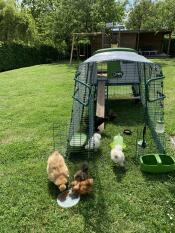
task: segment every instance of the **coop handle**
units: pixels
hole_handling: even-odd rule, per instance
[[[147,100],[150,102],[155,102],[156,101],[165,99],[166,97],[163,93],[157,92],[158,95],[159,93],[159,97],[155,99],[151,100],[149,94],[149,86],[151,82],[163,79],[166,77],[162,76],[161,77],[153,78],[148,80],[146,84],[146,92]]]
[[[159,97],[152,100],[150,100],[149,95],[148,93],[148,98],[147,98],[149,102],[155,102],[156,101],[165,99],[166,97],[162,92],[161,95]]]
[[[161,92],[157,91],[157,94],[160,96],[158,97],[163,99],[167,97]]]
[[[85,106],[87,106],[89,102],[89,99],[87,102],[83,102],[79,99],[77,97],[73,96],[72,98],[79,102],[81,104]]]
[[[153,81],[160,80],[165,78],[165,76],[161,75],[163,76],[155,77],[157,78],[152,78],[147,81],[147,85],[148,84]]]
[[[90,89],[90,86],[84,82],[76,78],[74,78],[75,81],[85,86]]]
[[[87,101],[88,102],[84,102],[79,99],[80,98],[75,97],[76,93],[79,91],[79,87],[78,87],[75,92],[73,97],[71,97],[80,103],[85,106],[87,106],[89,102],[89,97]],[[77,75],[74,79],[75,81],[83,85],[87,88],[89,89],[89,95],[90,93],[90,86],[84,82],[76,78],[78,77]]]
[[[81,101],[79,98],[75,97],[75,96],[79,90],[79,89],[78,87],[75,91],[74,96],[71,97],[83,105],[86,106],[87,106],[89,101],[88,99],[87,103]]]

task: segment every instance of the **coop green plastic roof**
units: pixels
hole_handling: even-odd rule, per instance
[[[131,49],[130,51],[127,51],[125,47],[124,50],[125,48],[124,52],[122,49],[124,48],[120,48],[120,50],[116,50],[116,48],[107,51],[99,52],[95,54],[83,62],[86,63],[104,62],[111,61],[120,60],[136,62],[143,63],[151,63],[153,62],[149,60],[143,56],[140,55],[136,53],[136,51]]]
[[[121,47],[123,48],[110,48],[100,49],[96,51],[95,51],[93,55],[94,55],[98,53],[108,52],[117,51],[123,51],[132,52],[136,52],[137,54],[137,51],[133,49],[129,48],[125,48]]]

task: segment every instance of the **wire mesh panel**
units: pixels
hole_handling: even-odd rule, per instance
[[[107,94],[106,95],[107,98],[134,98],[138,99],[140,98],[140,94],[139,81],[140,83],[139,77],[138,64],[135,62],[123,61],[118,60],[116,61],[112,61],[97,63],[97,81],[104,80],[107,87],[106,90]]]
[[[140,96],[141,102],[144,108],[146,108],[146,93],[145,86],[146,82],[145,71],[145,64],[143,63],[141,63],[139,64],[138,65],[139,80]]]
[[[163,78],[162,72],[159,66],[157,65],[153,65],[151,71],[150,69],[151,75],[151,79],[148,80],[146,84],[147,107],[148,121],[150,126],[152,130],[152,133],[158,148],[161,153],[164,153],[165,149],[165,140],[164,119],[164,97],[165,99],[163,88],[163,82],[164,76]]]
[[[99,81],[104,81],[104,85],[106,86],[105,93],[106,104],[109,98],[113,99],[118,98],[127,98],[140,99],[144,109],[145,122],[150,128],[154,140],[159,151],[160,152],[164,152],[165,147],[164,122],[164,99],[165,97],[163,91],[163,77],[161,69],[159,66],[153,63],[136,62],[132,61],[116,60],[112,60],[110,61],[106,61],[90,63],[83,63],[80,65],[75,77],[75,87],[73,99],[73,106],[68,138],[68,146],[69,150],[86,150],[86,145],[91,145],[91,139],[93,139],[94,129],[95,110],[94,108],[98,90],[98,85]]]
[[[156,64],[147,65],[142,65],[142,74],[144,74],[144,79],[141,80],[141,96],[142,102],[145,108],[145,120],[151,129],[152,135],[157,146],[157,148],[160,153],[164,153],[165,151],[165,140],[164,119],[164,100],[165,96],[163,90],[163,79],[164,79],[160,66]]]
[[[128,84],[139,83],[139,77],[138,73],[137,64],[136,62],[122,61],[110,61],[112,62],[108,62],[108,70],[109,84]]]
[[[138,99],[140,95],[139,86],[139,85],[134,84],[132,85],[124,85],[110,86],[106,87],[108,88],[108,98],[113,99],[115,98],[120,99],[130,99],[134,98],[133,99],[138,97]]]
[[[73,98],[73,104],[72,111],[71,120],[69,128],[68,140],[67,149],[68,154],[78,153],[81,154],[88,154],[89,152],[88,148],[87,147],[88,142],[92,136],[93,134],[93,113],[94,115],[93,108],[93,101],[94,103],[93,97],[94,93],[93,88],[95,88],[91,84],[91,78],[93,69],[89,69],[90,64],[81,64],[76,74],[75,79],[75,86]]]
[[[68,121],[65,121],[65,119],[62,119],[64,120],[53,124],[52,128],[53,140],[53,150],[57,150],[64,156],[66,156],[67,150],[67,146],[68,130]],[[63,121],[67,123],[63,124]]]
[[[102,78],[104,79],[105,77],[108,84],[109,85],[117,85],[138,84],[139,82],[139,77],[138,66],[136,62],[122,61],[107,61],[109,62],[105,62],[97,63],[97,75],[98,79]]]

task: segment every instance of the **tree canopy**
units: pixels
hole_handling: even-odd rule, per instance
[[[43,43],[47,43],[57,45],[69,41],[71,37],[73,32],[88,32],[101,30],[107,22],[121,22],[124,16],[126,1],[124,0],[85,0],[42,0],[23,0],[21,5],[23,9],[29,9],[36,23],[38,32],[38,37],[39,41]]]
[[[56,47],[61,46],[63,49],[70,42],[73,32],[85,32],[100,31],[104,28],[106,23],[112,22],[116,22],[120,23],[125,22],[128,29],[141,30],[141,29],[152,30],[169,29],[174,31],[175,27],[175,0],[135,0],[131,8],[126,7],[128,0],[48,0],[0,0],[0,40],[8,42],[17,41],[21,41],[28,44],[33,43],[50,45]],[[127,18],[126,15],[126,11],[128,11]]]
[[[159,0],[155,1],[147,0],[139,0],[137,1],[135,0],[133,6],[130,10],[128,16],[127,22],[126,24],[127,28],[141,30],[139,29],[154,30],[159,30],[163,29],[170,30],[174,31],[175,27],[175,1],[173,0]]]
[[[24,41],[25,43],[29,43],[34,39],[35,29],[35,23],[33,19],[29,13],[25,10],[21,10],[18,6],[15,1],[11,0],[0,0],[0,32],[1,30],[0,36],[0,40],[3,41],[9,42],[16,41]]]

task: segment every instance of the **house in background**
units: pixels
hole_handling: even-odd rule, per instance
[[[124,28],[119,27],[101,32],[83,33],[74,33],[73,36],[72,47],[70,61],[71,62],[74,53],[74,49],[76,52],[76,56],[78,56],[86,58],[92,55],[96,50],[104,48],[118,47],[122,47],[131,48],[136,50],[142,55],[149,57],[165,56],[169,55],[170,49],[172,31],[165,30],[157,31],[159,32],[142,30],[138,31],[128,30]],[[83,38],[88,38],[90,44],[76,47],[76,41]],[[169,37],[169,41],[167,51],[164,51],[164,40],[165,36]],[[81,56],[80,51],[83,51],[83,54]]]
[[[169,54],[169,51],[163,51],[163,42],[165,35],[168,35],[170,39],[171,37],[171,31],[167,31],[163,30],[158,32],[152,31],[141,31],[121,30],[115,30],[108,34],[103,32],[96,35],[90,36],[91,48],[92,53],[97,50],[102,48],[119,47],[123,47],[132,48],[136,50],[141,54],[147,56],[152,56],[159,55],[164,53]]]

